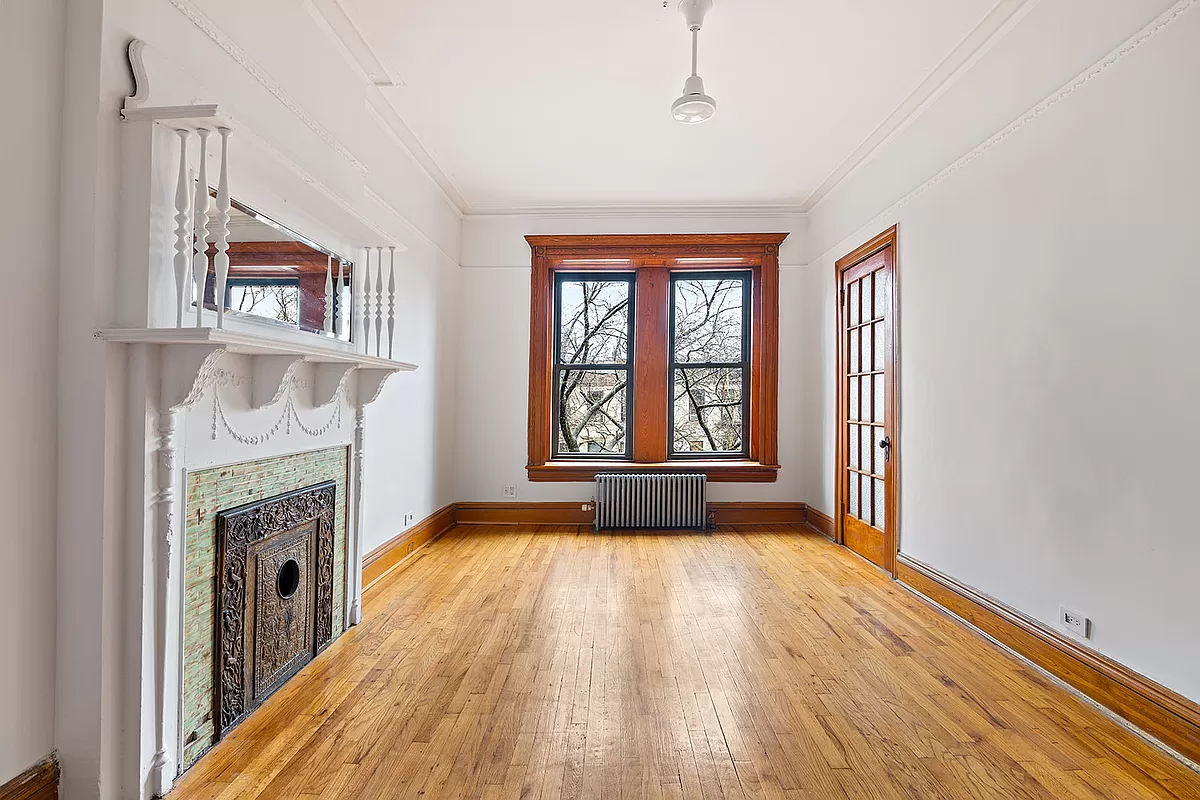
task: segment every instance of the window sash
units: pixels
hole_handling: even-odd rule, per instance
[[[636,376],[634,368],[636,307],[636,274],[624,270],[616,271],[599,270],[584,272],[555,272],[554,277],[554,289],[552,327],[554,337],[550,392],[552,405],[550,450],[552,459],[612,461],[618,460],[633,461],[633,440],[636,430],[633,420],[633,400]],[[624,362],[606,363],[586,363],[564,362],[562,351],[562,291],[564,283],[581,281],[601,282],[623,282],[627,284],[626,331],[626,358]],[[563,373],[568,371],[625,372],[624,452],[587,453],[561,450],[561,409],[559,394]]]
[[[753,280],[753,272],[746,270],[721,272],[709,270],[701,271],[672,270],[669,293],[668,344],[669,352],[667,381],[668,423],[668,461],[743,459],[749,457],[750,412],[752,357],[751,332],[751,311]],[[676,372],[681,370],[723,369],[741,369],[741,449],[734,451],[680,451],[676,449],[676,409],[675,394]],[[742,292],[741,313],[741,360],[734,362],[681,362],[677,360],[676,342],[677,282],[688,280],[740,280]]]

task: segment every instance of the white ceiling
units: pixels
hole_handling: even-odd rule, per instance
[[[689,72],[690,40],[675,0],[630,0],[339,0],[343,10],[366,44],[365,58],[382,65],[400,85],[382,90],[451,196],[462,197],[466,211],[586,206],[803,205],[825,189],[927,99],[1025,0],[717,0],[700,37],[700,71],[718,104],[717,116],[705,125],[683,126],[668,111]]]

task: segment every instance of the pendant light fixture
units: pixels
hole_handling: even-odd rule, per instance
[[[691,76],[686,80],[682,96],[672,104],[672,114],[677,121],[686,124],[698,124],[706,121],[714,115],[716,108],[716,101],[704,92],[703,79],[697,74],[698,54],[698,35],[706,15],[713,7],[713,0],[680,0],[679,7],[684,16],[692,37],[692,65]]]

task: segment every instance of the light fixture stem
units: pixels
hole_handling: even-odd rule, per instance
[[[698,58],[698,38],[699,28],[692,28],[692,68],[691,72],[692,76],[697,76]]]

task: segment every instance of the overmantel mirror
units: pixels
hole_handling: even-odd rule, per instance
[[[242,202],[232,199],[229,215],[229,270],[225,288],[224,307],[228,319],[250,318],[286,328],[308,331],[350,342],[353,325],[353,263],[348,259],[266,216]],[[217,307],[215,261],[217,250],[215,243],[207,249],[209,266],[204,295],[205,308],[215,311]]]

